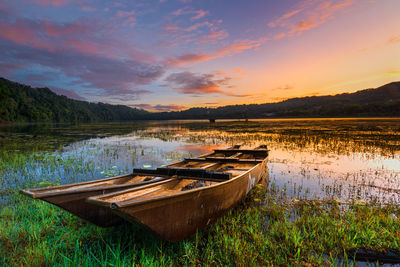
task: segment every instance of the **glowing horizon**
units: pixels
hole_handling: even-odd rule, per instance
[[[217,2],[180,0],[127,1],[27,0],[6,1],[0,0],[0,76],[15,81],[38,87],[46,86],[58,93],[75,99],[126,105],[154,111],[180,110],[196,106],[214,106],[275,102],[294,97],[335,94],[377,87],[400,79],[400,21],[398,17],[400,2],[396,0],[325,0],[241,1],[221,1]]]

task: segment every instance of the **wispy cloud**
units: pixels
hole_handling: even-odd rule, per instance
[[[129,105],[132,107],[143,109],[150,111],[177,111],[182,110],[187,108],[187,107],[180,105],[173,104],[165,105],[159,104],[155,105],[147,104],[135,104],[133,105]]]
[[[387,77],[396,76],[400,76],[400,71],[391,71],[384,73],[383,76],[389,76]]]
[[[72,99],[84,101],[88,100],[87,99],[83,97],[78,94],[73,90],[66,90],[61,88],[51,87],[50,90],[59,95],[62,95]]]
[[[195,15],[191,17],[191,20],[197,20],[202,18],[209,14],[209,12],[201,9],[197,10],[190,7],[183,7],[185,8],[181,8],[171,13],[176,16],[187,15]]]
[[[89,6],[82,6],[81,9],[83,11],[89,12],[93,12],[97,10],[97,8]]]
[[[398,36],[394,36],[390,38],[387,42],[387,43],[391,44],[400,43],[400,35]]]
[[[279,39],[284,37],[284,33],[287,36],[299,35],[303,32],[314,28],[326,22],[334,17],[336,13],[344,10],[354,4],[355,0],[334,1],[332,0],[305,0],[296,5],[297,7],[287,12],[281,16],[274,20],[268,23],[268,26],[272,28],[279,28],[286,29],[286,32],[276,35],[274,39]]]
[[[249,40],[236,40],[231,44],[220,48],[215,51],[207,53],[208,52],[203,52],[186,54],[165,60],[164,62],[166,65],[179,66],[183,65],[196,63],[205,61],[226,56],[231,56],[240,53],[244,51],[253,49],[261,46],[267,39],[253,40]]]
[[[38,4],[44,6],[62,6],[74,1],[68,0],[33,0],[33,3]]]
[[[223,88],[230,88],[229,81],[232,79],[229,77],[218,77],[214,74],[199,74],[186,71],[185,72],[171,73],[165,80],[174,90],[180,93],[187,94],[195,95],[216,94],[220,94],[230,96],[242,97],[247,95],[240,95],[230,92],[223,90]]]
[[[123,25],[132,27],[135,25],[136,21],[135,12],[134,10],[128,11],[122,10],[118,10],[115,15],[114,18],[116,18],[122,20]]]
[[[0,50],[5,51],[0,59],[0,68],[5,70],[1,73],[9,74],[15,71],[25,71],[38,66],[55,69],[69,77],[79,79],[84,86],[103,90],[103,95],[110,96],[117,94],[134,97],[143,93],[136,91],[135,87],[148,84],[159,78],[164,72],[165,66],[156,62],[153,56],[138,51],[129,44],[115,38],[104,29],[101,21],[79,21],[63,23],[40,19],[36,20],[24,18],[16,18],[4,16],[0,19]],[[116,13],[123,18],[133,13]],[[47,80],[43,80],[44,85]]]
[[[282,91],[286,91],[294,89],[294,87],[288,84],[274,88],[273,89],[273,90]]]

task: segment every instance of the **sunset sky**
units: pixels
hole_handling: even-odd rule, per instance
[[[0,0],[0,76],[15,81],[38,87],[46,86],[58,93],[76,99],[126,105],[154,111],[177,110],[195,106],[210,107],[224,105],[274,102],[293,97],[334,94],[379,86],[392,81],[400,81],[400,0],[173,0],[112,1],[88,0]]]

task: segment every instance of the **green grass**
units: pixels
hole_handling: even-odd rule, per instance
[[[394,205],[377,206],[358,203],[344,205],[334,202],[299,201],[287,203],[281,202],[277,190],[273,187],[267,192],[259,185],[241,204],[210,227],[185,240],[175,243],[165,242],[152,235],[129,224],[106,229],[91,225],[45,202],[28,199],[22,196],[14,196],[16,205],[4,208],[0,214],[0,263],[7,265],[23,265],[42,266],[46,265],[119,266],[145,265],[150,266],[179,265],[244,265],[248,266],[267,265],[336,265],[348,249],[364,247],[381,250],[389,248],[400,251],[400,222],[392,214],[400,217],[400,209]]]

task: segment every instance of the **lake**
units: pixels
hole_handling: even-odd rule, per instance
[[[209,152],[217,148],[222,148],[236,144],[247,144],[257,146],[265,143],[270,150],[269,163],[269,186],[279,188],[287,199],[333,199],[345,202],[350,200],[388,202],[398,202],[400,191],[400,119],[394,118],[351,118],[347,119],[273,119],[242,121],[225,120],[212,123],[205,121],[162,121],[68,125],[62,124],[24,124],[0,126],[0,178],[1,183],[0,202],[4,205],[9,204],[11,194],[22,188],[55,184],[64,184],[108,177],[131,172],[133,168],[153,168]]]

